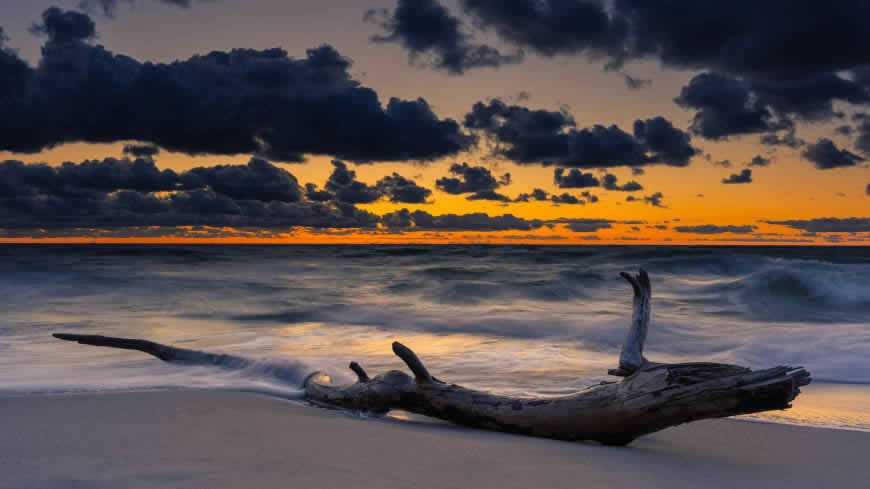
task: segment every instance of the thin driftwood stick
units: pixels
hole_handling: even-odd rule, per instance
[[[610,445],[625,445],[639,436],[690,421],[789,408],[801,387],[811,382],[810,374],[801,367],[778,367],[757,371],[734,365],[706,363],[660,364],[647,361],[642,354],[647,333],[650,313],[651,288],[648,275],[642,269],[637,276],[622,273],[634,291],[632,320],[617,367],[611,374],[624,377],[621,382],[604,383],[570,395],[535,398],[501,396],[442,382],[431,375],[417,355],[409,348],[396,341],[392,349],[408,366],[414,376],[394,370],[372,378],[354,361],[349,367],[357,374],[358,382],[348,385],[333,385],[329,377],[318,372],[308,375],[302,385],[308,400],[319,404],[374,413],[383,413],[398,409],[446,420],[465,426],[566,440],[593,440]],[[92,345],[139,350],[169,362],[218,365],[229,368],[244,368],[249,362],[243,358],[181,349],[146,341],[87,335],[55,334],[57,338]]]

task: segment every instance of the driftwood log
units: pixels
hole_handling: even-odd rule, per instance
[[[756,371],[740,366],[712,363],[659,364],[646,360],[642,352],[649,324],[651,291],[648,275],[642,269],[637,276],[621,273],[634,290],[632,321],[616,368],[608,373],[624,378],[619,382],[604,382],[573,394],[555,397],[525,398],[503,396],[469,389],[443,382],[432,375],[413,351],[400,343],[393,343],[393,352],[407,364],[414,376],[396,370],[371,378],[356,361],[349,365],[359,379],[352,385],[333,385],[329,377],[319,372],[308,375],[302,384],[307,399],[317,404],[378,414],[397,409],[441,419],[465,426],[564,440],[593,440],[608,445],[626,445],[639,436],[691,421],[790,408],[801,387],[810,383],[810,374],[802,368],[778,367]],[[89,335],[55,334],[57,338],[90,345],[114,347],[142,351],[168,362],[218,365],[229,368],[243,367],[249,362],[242,358],[171,347],[148,341]]]

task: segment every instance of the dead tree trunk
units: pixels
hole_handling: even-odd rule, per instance
[[[799,387],[811,383],[810,374],[802,368],[780,367],[757,371],[734,365],[707,363],[659,364],[647,361],[643,354],[650,313],[651,286],[646,272],[641,270],[639,275],[620,274],[632,285],[634,293],[632,322],[620,357],[618,368],[610,371],[612,375],[624,377],[620,382],[603,383],[566,396],[534,398],[517,398],[476,391],[443,382],[432,376],[414,352],[396,341],[392,349],[408,366],[414,376],[394,370],[370,379],[359,363],[353,362],[349,367],[358,375],[358,381],[350,385],[333,385],[328,376],[316,372],[309,375],[302,385],[308,400],[319,404],[374,413],[383,413],[398,409],[446,420],[465,426],[565,440],[593,440],[609,445],[626,445],[639,436],[690,421],[789,408],[791,402],[799,393]],[[83,335],[55,334],[57,338],[91,345],[116,347],[143,351],[166,361],[174,362],[238,366],[245,359],[175,348],[146,341]]]

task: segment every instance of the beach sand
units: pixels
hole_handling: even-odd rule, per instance
[[[642,437],[626,448],[606,447],[591,443],[563,442],[467,429],[441,423],[367,418],[257,394],[213,391],[158,391],[118,393],[0,397],[0,489],[166,488],[216,489],[323,488],[491,488],[670,488],[865,488],[870,480],[870,433],[823,429],[730,420],[701,421]]]

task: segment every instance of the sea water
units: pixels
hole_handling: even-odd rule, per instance
[[[392,354],[390,344],[397,339],[415,350],[430,370],[445,381],[512,395],[555,395],[569,393],[609,378],[606,370],[615,366],[631,317],[631,288],[617,273],[645,268],[650,273],[653,291],[652,314],[645,356],[657,362],[712,361],[761,368],[783,365],[807,367],[815,381],[795,400],[793,409],[753,416],[768,421],[853,429],[870,429],[870,247],[434,246],[311,246],[1,245],[0,258],[0,395],[166,388],[200,388],[254,391],[300,398],[299,383],[312,370],[328,371],[337,382],[354,380],[346,364],[355,359],[372,375],[405,366]],[[234,370],[166,364],[142,353],[80,345],[51,338],[57,332],[141,338],[187,348],[237,355],[252,360],[247,368]]]

